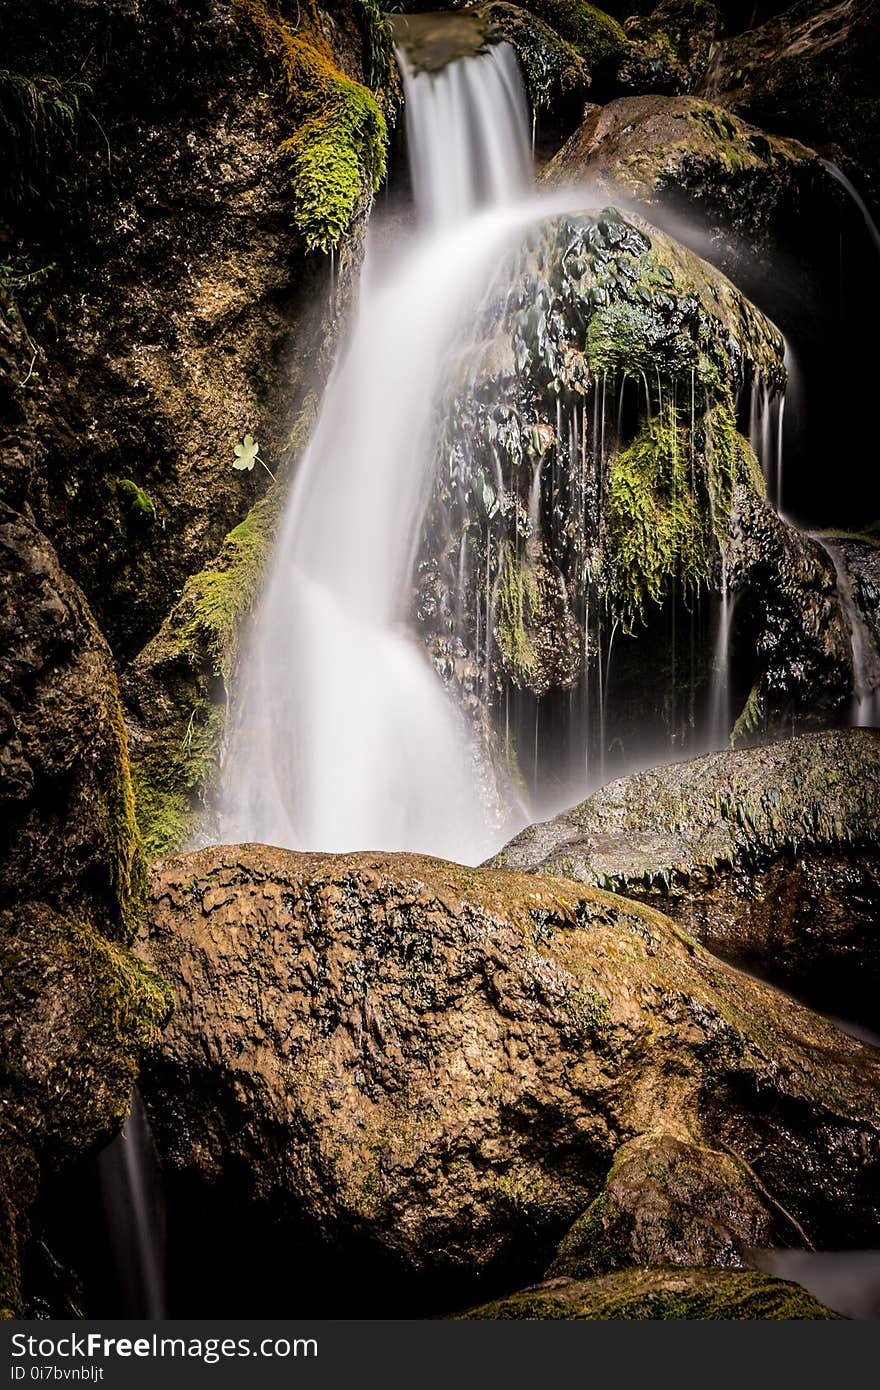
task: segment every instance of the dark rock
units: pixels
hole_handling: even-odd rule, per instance
[[[665,0],[648,15],[635,15],[625,22],[624,27],[630,46],[618,66],[617,79],[619,85],[634,93],[681,93],[693,90],[707,70],[719,21],[718,8],[707,0]]]
[[[0,907],[19,900],[37,899],[63,911],[84,912],[111,937],[130,938],[143,892],[143,863],[135,827],[126,738],[111,655],[77,586],[64,573],[50,544],[28,520],[0,502],[0,559],[4,580],[0,610],[0,699],[3,826],[0,854]]]
[[[787,1215],[774,1209],[747,1166],[736,1156],[697,1144],[685,1133],[666,1130],[639,1136],[619,1149],[601,1193],[563,1239],[547,1275],[582,1279],[610,1273],[622,1267],[713,1266],[744,1267],[750,1262],[745,1257],[752,1248],[790,1244],[804,1235]]]
[[[61,569],[51,545],[27,519],[0,504],[0,561],[3,571],[0,674],[2,845],[0,852],[0,1033],[3,1055],[0,1091],[0,1222],[4,1239],[0,1270],[0,1302],[5,1310],[21,1314],[21,1249],[38,1184],[112,1137],[126,1116],[141,1049],[154,1039],[171,1005],[162,983],[128,949],[143,897],[143,864],[135,824],[125,735],[112,660],[81,592]]]
[[[750,966],[783,985],[803,992],[841,1015],[877,1026],[880,991],[880,937],[877,932],[880,880],[877,862],[880,826],[880,734],[864,729],[810,735],[762,747],[710,754],[694,761],[659,767],[613,782],[555,820],[526,829],[492,863],[543,874],[558,873],[657,905],[715,952]]]
[[[553,1279],[464,1314],[468,1318],[532,1320],[544,1319],[591,1320],[763,1320],[795,1320],[830,1319],[836,1316],[805,1291],[792,1284],[754,1272],[734,1273],[714,1270],[651,1270],[628,1271],[589,1281]]]
[[[130,659],[158,629],[188,575],[202,567],[265,489],[266,473],[233,471],[233,449],[247,431],[256,436],[269,467],[277,468],[296,409],[323,369],[333,332],[328,259],[307,251],[296,225],[299,196],[279,148],[298,128],[287,88],[268,51],[274,31],[259,29],[268,12],[259,0],[206,0],[194,7],[167,0],[96,5],[89,0],[41,0],[4,24],[4,69],[73,87],[79,116],[62,169],[36,202],[17,202],[9,179],[0,179],[0,217],[4,238],[35,270],[50,270],[41,291],[29,300],[25,315],[37,355],[25,398],[33,439],[29,502],[69,573],[81,584],[118,657]],[[346,0],[329,14],[311,7],[299,33],[324,25],[341,72],[366,79],[372,32],[369,8]],[[343,270],[357,257],[365,205],[341,242]]]
[[[770,17],[759,27],[737,34],[720,45],[704,78],[701,91],[709,100],[717,100],[772,130],[797,136],[833,154],[832,145],[841,149],[844,159],[858,164],[875,184],[880,170],[880,146],[876,74],[880,45],[880,8],[875,0],[846,0],[818,5],[809,0]]]
[[[748,1219],[776,1221],[781,1205],[815,1243],[871,1243],[880,1217],[876,1154],[880,1131],[877,1055],[789,1000],[719,963],[651,908],[566,881],[463,868],[409,856],[319,856],[242,845],[176,857],[155,865],[143,952],[174,985],[177,1011],[141,1082],[169,1185],[203,1208],[212,1191],[223,1206],[333,1243],[338,1307],[345,1302],[338,1280],[356,1239],[360,1273],[386,1259],[458,1300],[480,1280],[536,1273],[566,1229],[600,1195],[619,1146],[639,1134],[687,1127],[691,1142],[731,1154],[731,1204]]]

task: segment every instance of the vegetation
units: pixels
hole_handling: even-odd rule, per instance
[[[317,23],[313,0],[301,0],[295,22],[284,15],[283,8],[261,0],[233,0],[238,11],[257,29],[265,54],[271,62],[296,129],[278,149],[292,187],[294,220],[309,250],[329,251],[337,247],[360,213],[366,211],[385,174],[388,132],[385,117],[373,92],[341,72]],[[371,67],[379,63],[380,29],[371,24]],[[364,3],[365,16],[372,17],[375,6]]]
[[[625,32],[618,21],[584,0],[532,0],[528,8],[549,24],[570,42],[591,68],[610,66],[626,52],[629,42]]]
[[[84,97],[90,92],[89,84],[80,79],[63,79],[50,75],[31,76],[4,68],[0,72],[0,203],[20,205],[45,196],[74,142]]]

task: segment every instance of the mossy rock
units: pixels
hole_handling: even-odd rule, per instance
[[[210,1198],[224,1178],[223,1202],[271,1212],[344,1253],[355,1231],[362,1272],[385,1261],[432,1288],[437,1306],[465,1303],[471,1279],[538,1276],[563,1236],[603,1190],[621,1147],[636,1135],[684,1131],[688,1144],[732,1156],[717,1182],[735,1202],[742,1235],[769,1193],[817,1246],[832,1240],[869,1246],[880,1229],[880,1189],[874,1156],[880,1131],[878,1054],[792,1001],[721,964],[654,908],[560,878],[471,869],[413,855],[320,855],[242,844],[171,857],[155,864],[143,950],[155,969],[172,982],[178,1008],[140,1080],[170,1188]],[[672,1185],[696,1232],[702,1190],[687,1154],[670,1165]],[[723,1191],[717,1190],[702,1220],[723,1212]]]
[[[590,114],[543,170],[543,181],[556,184],[594,182],[610,193],[616,189],[650,206],[668,209],[710,223],[716,241],[721,223],[728,236],[746,240],[755,251],[771,245],[777,228],[794,220],[826,176],[816,153],[796,141],[767,134],[734,113],[698,97],[640,95],[621,98]]]
[[[463,1316],[468,1319],[573,1320],[827,1320],[837,1317],[807,1292],[789,1283],[755,1272],[731,1272],[712,1269],[673,1270],[653,1269],[623,1272],[587,1281],[555,1279],[472,1310]]]
[[[876,863],[880,834],[880,733],[866,729],[811,734],[761,747],[709,754],[693,761],[655,768],[614,781],[565,814],[521,832],[492,863],[539,873],[556,872],[660,905],[713,950],[754,967],[786,986],[806,992],[846,1018],[859,1018],[875,1029],[880,1021],[880,940],[876,929],[880,884]]]
[[[256,0],[234,0],[234,7],[256,31],[283,91],[295,124],[294,132],[279,145],[279,155],[289,171],[293,198],[293,218],[309,250],[332,251],[367,211],[386,173],[388,132],[385,114],[372,91],[340,70],[320,24],[317,6],[309,0],[296,7]],[[377,49],[382,37],[375,28]]]
[[[880,44],[880,8],[876,0],[816,7],[810,0],[803,0],[781,13],[770,16],[762,25],[726,39],[713,62],[712,98],[779,133],[791,134],[823,146],[836,145],[844,158],[860,166],[876,188],[880,169],[880,97],[877,92],[876,73]]]
[[[286,481],[308,439],[314,419],[315,399],[309,395],[297,415],[275,481],[238,526],[228,534],[213,561],[190,578],[158,633],[129,667],[122,683],[132,735],[132,777],[135,811],[146,855],[150,860],[181,848],[209,823],[208,803],[224,734],[230,683],[239,658],[239,636],[260,591],[284,503]]]
[[[453,679],[484,665],[483,594],[489,594],[490,661],[480,698],[502,715],[511,685],[538,697],[575,687],[587,663],[597,661],[595,643],[585,644],[586,612],[601,612],[629,633],[650,622],[674,590],[688,602],[716,584],[736,491],[759,495],[764,487],[753,450],[737,429],[734,400],[743,385],[757,378],[778,390],[785,380],[782,339],[773,326],[722,274],[665,234],[632,215],[607,208],[541,221],[502,260],[474,316],[473,345],[460,355],[445,398],[433,493],[426,518],[416,606],[431,651],[453,650]]]
[[[719,22],[719,9],[709,0],[664,0],[649,15],[637,15],[625,20],[624,28],[629,47],[620,64],[617,75],[619,85],[634,93],[658,92],[675,93],[692,91],[706,72]]]
[[[591,72],[612,72],[628,48],[627,36],[619,22],[602,10],[582,0],[530,0],[527,8],[553,28],[572,45],[576,52],[583,58]]]

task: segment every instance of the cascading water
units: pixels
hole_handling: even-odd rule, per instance
[[[477,863],[509,827],[491,826],[465,723],[407,623],[414,552],[431,481],[433,411],[456,328],[485,285],[491,266],[524,215],[514,207],[528,185],[531,131],[514,52],[503,45],[434,73],[415,72],[400,55],[420,231],[396,256],[393,282],[386,281],[368,244],[351,341],[328,384],[320,417],[292,489],[266,589],[258,605],[241,669],[237,706],[225,762],[220,831],[228,840],[257,840],[306,850],[412,849]]]
[[[850,724],[855,727],[880,727],[880,653],[857,603],[853,588],[853,580],[841,551],[820,536],[815,536],[833,562],[836,576],[838,595],[849,625],[853,676],[853,698],[850,713]]]

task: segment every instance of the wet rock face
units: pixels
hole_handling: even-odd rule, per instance
[[[26,518],[0,504],[0,559],[4,580],[0,610],[0,695],[3,834],[0,856],[0,904],[33,898],[61,907],[83,909],[113,937],[130,936],[143,885],[143,866],[137,841],[127,761],[127,745],[111,656],[79,589],[64,573],[50,544]]]
[[[715,5],[704,0],[664,0],[651,14],[633,16],[624,23],[629,45],[618,68],[617,79],[620,86],[635,93],[655,92],[676,93],[692,91],[706,72],[719,20],[719,12]]]
[[[819,6],[803,2],[767,19],[763,25],[724,41],[703,81],[704,94],[781,133],[794,133],[823,146],[837,145],[848,160],[856,161],[876,185],[878,160],[876,63],[880,46],[880,12],[876,0],[844,0]]]
[[[618,1148],[635,1135],[666,1129],[731,1155],[728,1248],[746,1231],[796,1219],[815,1241],[870,1242],[880,1216],[876,1163],[880,1136],[877,1055],[800,1007],[715,961],[668,920],[646,907],[562,880],[464,869],[412,856],[318,856],[241,845],[171,858],[154,866],[143,952],[173,984],[178,1009],[141,1081],[170,1186],[198,1205],[222,1179],[223,1210],[253,1213],[334,1243],[342,1266],[356,1233],[358,1258],[367,1270],[385,1260],[442,1288],[453,1303],[482,1281],[539,1271],[553,1245],[602,1192]],[[669,1201],[690,1204],[693,1189],[679,1180]]]
[[[545,1319],[601,1320],[656,1320],[679,1319],[714,1320],[778,1320],[829,1319],[835,1316],[808,1293],[794,1285],[757,1273],[732,1273],[715,1269],[691,1270],[638,1270],[592,1280],[552,1279],[505,1299],[468,1311],[467,1318],[530,1320]]]
[[[797,142],[769,135],[715,104],[690,96],[636,95],[622,98],[588,114],[583,123],[547,165],[541,177],[547,183],[596,182],[611,196],[615,188],[653,207],[677,213],[710,230],[712,237],[712,258],[731,274],[738,270],[743,251],[733,242],[744,241],[751,252],[777,248],[782,236],[792,231],[799,215],[811,212],[818,185],[831,192],[828,177],[814,152]]]
[[[781,341],[774,327],[719,271],[640,218],[611,208],[547,221],[507,258],[476,317],[473,338],[449,387],[417,581],[416,614],[439,672],[462,692],[464,705],[502,740],[515,777],[553,762],[548,735],[535,754],[536,729],[565,724],[594,767],[613,748],[688,746],[708,725],[716,618],[711,595],[725,584],[737,594],[730,734],[749,701],[738,734],[811,727],[840,716],[851,696],[852,676],[849,632],[832,563],[822,546],[782,520],[764,498],[766,485],[745,429],[743,401],[775,396],[785,383]]]
[[[111,657],[79,589],[62,571],[51,545],[28,520],[4,504],[0,508],[0,636],[0,797],[4,822],[0,852],[0,1040],[3,1062],[0,1102],[0,1214],[4,1238],[0,1269],[0,1305],[13,1313],[21,1310],[20,1250],[27,1233],[27,1212],[37,1192],[37,1176],[49,1176],[113,1136],[126,1116],[141,1049],[155,1037],[171,1006],[169,996],[155,976],[128,949],[143,892],[143,866],[135,826],[124,729]]]
[[[613,782],[564,815],[523,832],[493,861],[495,865],[570,876],[659,906],[714,951],[752,967],[785,986],[803,992],[841,1016],[879,1026],[880,946],[876,925],[880,894],[877,848],[880,837],[880,733],[852,730],[811,735],[763,747],[711,754],[693,761],[657,768]]]
[[[296,407],[319,368],[329,290],[325,257],[307,258],[293,221],[293,193],[277,148],[291,134],[291,116],[244,6],[206,2],[195,7],[159,0],[131,5],[41,0],[15,21],[4,63],[16,72],[77,82],[78,114],[64,172],[34,206],[7,201],[0,185],[0,220],[32,269],[56,267],[23,306],[36,357],[25,397],[35,443],[30,456],[30,504],[70,573],[81,585],[118,656],[132,657],[158,628],[187,575],[200,568],[263,490],[257,474],[232,471],[233,449],[247,431],[256,435],[268,464],[277,466]],[[327,24],[336,55],[358,75],[365,41],[347,5]]]
[[[773,508],[747,488],[738,488],[734,498],[728,554],[728,579],[733,592],[738,593],[734,659],[741,676],[750,671],[753,684],[742,720],[743,734],[762,726],[769,711],[776,711],[775,727],[782,729],[790,718],[802,727],[844,717],[854,684],[850,629],[841,599],[833,560],[819,542],[786,523]]]

